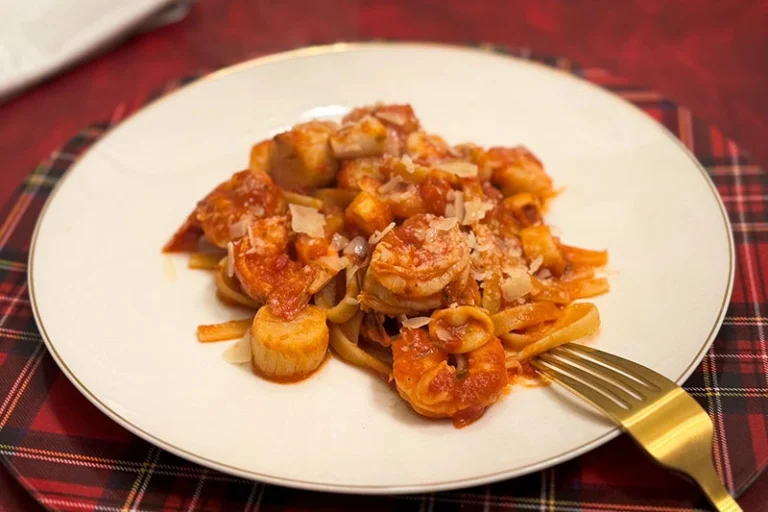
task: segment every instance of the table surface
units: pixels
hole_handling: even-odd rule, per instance
[[[605,1],[540,0],[533,2],[504,0],[465,2],[461,0],[335,0],[332,5],[323,1],[263,0],[244,2],[233,0],[198,0],[186,20],[129,39],[120,45],[0,105],[0,204],[4,203],[35,165],[87,124],[121,114],[117,107],[131,109],[152,91],[175,78],[223,66],[266,53],[299,46],[341,40],[387,39],[440,41],[453,43],[484,42],[530,48],[533,52],[561,55],[587,67],[604,67],[636,83],[658,91],[717,126],[750,152],[756,164],[768,165],[768,94],[768,1],[742,0],[735,2],[687,0]],[[0,510],[32,510],[39,509],[0,468]],[[768,475],[764,475],[742,499],[746,510],[768,510]]]

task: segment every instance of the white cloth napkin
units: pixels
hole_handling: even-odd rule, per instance
[[[146,28],[152,28],[183,18],[191,4],[191,0],[0,0],[0,101],[44,78],[89,55],[131,33]]]

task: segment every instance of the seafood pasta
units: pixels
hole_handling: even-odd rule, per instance
[[[280,382],[301,380],[320,368],[330,348],[340,358],[388,380],[417,413],[432,418],[451,418],[458,427],[472,422],[497,401],[516,376],[531,373],[525,361],[556,346],[595,334],[601,321],[594,304],[574,301],[608,292],[608,282],[595,271],[607,263],[607,253],[564,245],[544,221],[543,213],[556,192],[540,161],[524,147],[482,147],[471,143],[451,145],[437,135],[424,131],[410,105],[376,105],[353,109],[339,124],[322,120],[300,124],[252,147],[249,167],[220,184],[201,201],[163,250],[170,252],[191,251],[190,267],[213,270],[219,299],[253,312],[247,318],[197,328],[200,342],[243,338],[224,353],[230,362],[249,362],[258,375]]]

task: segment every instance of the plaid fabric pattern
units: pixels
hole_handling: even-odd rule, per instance
[[[119,108],[114,120],[89,127],[42,163],[29,177],[0,215],[0,459],[42,505],[49,509],[80,511],[161,510],[174,511],[275,510],[467,511],[523,510],[574,511],[588,510],[647,511],[709,510],[705,501],[693,486],[654,466],[625,435],[577,459],[531,475],[486,486],[432,494],[383,497],[336,495],[294,490],[247,481],[203,468],[174,456],[135,437],[105,417],[75,390],[47,353],[33,319],[26,285],[26,263],[33,226],[53,186],[84,151],[125,115],[127,108]],[[564,59],[532,55],[526,50],[509,51],[484,45],[487,49],[532,59],[576,74],[610,90],[643,109],[681,139],[707,169],[726,204],[734,232],[737,261],[734,291],[728,314],[714,345],[685,387],[709,412],[715,424],[714,450],[717,469],[731,492],[740,494],[768,464],[768,348],[765,337],[768,321],[765,276],[768,272],[768,180],[762,170],[750,164],[742,151],[718,130],[692,117],[690,112],[654,93],[634,86],[600,69],[581,69]],[[186,82],[171,83],[159,96]]]

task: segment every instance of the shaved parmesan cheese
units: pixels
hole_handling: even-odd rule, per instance
[[[378,243],[381,240],[395,227],[395,222],[392,222],[380,232],[378,230],[374,232],[368,240],[368,244],[371,245]]]
[[[416,185],[412,184],[406,184],[405,190],[392,196],[392,200],[396,202],[399,201],[404,202],[413,196],[418,195],[419,189]]]
[[[463,192],[456,192],[453,195],[453,202],[446,205],[445,214],[443,215],[447,218],[456,218],[460,223],[463,219],[464,215],[464,209]]]
[[[245,337],[230,345],[222,354],[225,361],[232,364],[241,364],[250,362],[251,358],[251,346],[249,337],[247,334]]]
[[[321,257],[316,260],[321,266],[336,273],[349,266],[350,262],[348,258],[330,255]]]
[[[382,185],[378,189],[379,194],[385,194],[394,190],[398,187],[399,184],[403,182],[403,179],[398,175],[393,176],[388,182]]]
[[[435,166],[436,169],[447,173],[449,173],[461,178],[470,178],[478,176],[478,168],[476,164],[458,160],[456,161],[443,162]]]
[[[410,155],[406,154],[401,158],[401,160],[405,169],[408,173],[413,174],[415,171],[415,167],[412,159]]]
[[[405,115],[395,112],[381,111],[377,111],[374,115],[380,119],[395,125],[401,127],[406,125],[408,120]]]
[[[551,273],[548,269],[544,268],[538,272],[538,275],[539,279],[547,279],[553,276]]]
[[[543,256],[539,256],[536,258],[530,263],[529,268],[531,273],[534,273],[539,270],[543,262]]]
[[[410,319],[406,318],[402,323],[402,326],[407,329],[416,329],[424,326],[430,324],[430,317],[415,317]]]
[[[457,225],[458,219],[454,218],[439,218],[430,222],[430,227],[435,229],[439,231],[447,231],[451,229]]]
[[[232,242],[228,242],[227,247],[227,259],[226,266],[227,274],[230,278],[234,276],[234,247]]]
[[[444,327],[439,323],[435,329],[435,331],[437,338],[443,341],[450,341],[452,337],[451,333],[448,329]]]
[[[461,224],[468,225],[481,220],[485,217],[486,213],[494,208],[494,203],[489,201],[485,201],[475,198],[465,203],[465,214]]]
[[[250,212],[257,217],[261,217],[263,216],[265,212],[264,208],[260,205],[256,204],[257,205],[251,205],[249,208]]]
[[[239,221],[234,223],[229,226],[230,234],[230,238],[234,240],[245,236],[248,231],[250,224],[250,219],[246,217],[242,217]]]
[[[475,234],[471,231],[465,235],[468,247],[471,249],[477,249],[477,240]]]
[[[527,267],[523,265],[513,266],[515,265],[505,265],[502,270],[503,273],[508,276],[515,276],[522,272],[527,274],[528,270]]]
[[[515,274],[511,275],[502,281],[501,286],[502,293],[504,298],[507,302],[511,302],[520,298],[530,293],[532,289],[532,282],[529,274],[524,269],[519,269]]]
[[[349,240],[345,237],[339,233],[334,233],[331,243],[329,248],[334,251],[338,251],[345,247],[349,244]]]
[[[294,204],[289,204],[292,220],[291,226],[293,231],[297,233],[304,233],[314,238],[322,238],[325,234],[324,230],[325,222],[325,218],[317,209],[305,206]]]
[[[463,192],[455,192],[454,202],[455,216],[462,224],[465,217],[465,207],[464,196]]]

